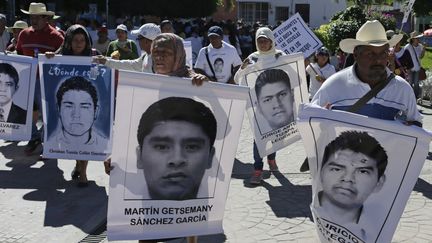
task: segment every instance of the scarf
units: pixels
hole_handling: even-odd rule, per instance
[[[174,64],[170,73],[166,74],[169,76],[188,77],[189,72],[186,64],[186,55],[183,43],[183,39],[177,35],[172,33],[162,33],[153,40],[151,49],[153,49],[156,44],[161,45],[174,51]]]

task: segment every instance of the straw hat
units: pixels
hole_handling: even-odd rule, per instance
[[[342,40],[339,45],[342,50],[347,53],[353,53],[354,48],[357,46],[370,46],[379,47],[388,44],[392,47],[394,46],[402,39],[403,35],[401,34],[397,34],[393,35],[391,39],[387,39],[386,32],[382,24],[377,20],[368,21],[357,31],[355,39],[350,38]]]
[[[51,11],[47,11],[46,6],[44,3],[37,3],[33,2],[31,3],[30,4],[29,9],[28,11],[21,9],[22,12],[26,14],[33,15],[46,15],[53,16],[54,14],[55,13]]]
[[[417,31],[414,31],[410,33],[410,39],[413,39],[423,37],[423,34]]]
[[[8,27],[6,28],[8,32],[12,33],[13,31],[13,29],[24,29],[28,27],[28,26],[27,22],[19,20],[17,21],[16,21],[12,27]]]

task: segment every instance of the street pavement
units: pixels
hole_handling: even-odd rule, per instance
[[[71,242],[108,242],[105,237],[104,227],[106,218],[109,176],[105,175],[102,162],[90,162],[88,168],[89,188],[78,188],[70,175],[76,162],[69,160],[49,160],[41,161],[37,155],[26,157],[23,152],[25,142],[15,143],[0,141],[0,242],[42,242],[46,243]],[[311,182],[309,173],[300,173],[299,168],[305,157],[305,152],[301,140],[278,152],[276,158],[281,173],[270,174],[265,164],[265,179],[261,186],[249,186],[248,181],[253,169],[252,143],[253,139],[248,120],[245,116],[236,156],[224,218],[224,234],[198,236],[198,242],[214,243],[229,242],[263,243],[284,242],[318,242],[309,207],[311,200]],[[423,169],[402,216],[392,242],[432,242],[432,167],[431,156],[426,159]],[[432,132],[432,112],[429,101],[425,101],[420,108],[424,116],[424,127]],[[172,243],[186,242],[185,238],[167,242]],[[137,241],[119,241],[125,243]]]

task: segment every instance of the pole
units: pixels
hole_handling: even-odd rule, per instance
[[[108,29],[110,27],[108,27],[109,25],[109,0],[106,0],[106,25]]]

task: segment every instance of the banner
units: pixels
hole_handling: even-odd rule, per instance
[[[238,82],[243,85],[250,87],[247,112],[260,156],[262,157],[275,152],[299,140],[300,136],[296,126],[296,120],[299,104],[308,102],[308,96],[303,55],[300,53],[290,55],[282,56],[275,61],[267,62],[258,62],[253,65],[249,65],[246,69],[242,70],[240,74],[236,76]]]
[[[273,31],[275,38],[275,44],[276,48],[282,50],[287,54],[291,54],[297,52],[302,52],[305,59],[315,53],[316,50],[320,48],[323,44],[301,17],[299,13],[297,13],[291,17],[275,29]]]
[[[407,22],[409,16],[412,11],[413,6],[415,2],[415,0],[409,0],[408,4],[407,5],[403,5],[403,6],[402,10],[404,14],[402,22],[402,25]],[[401,28],[402,30],[402,27]]]
[[[333,111],[309,105],[304,105],[300,108],[298,126],[307,153],[312,179],[312,200],[311,209],[318,234],[321,242],[391,242],[394,233],[407,201],[420,173],[429,149],[431,134],[419,127],[405,125],[397,121],[380,120],[342,111]]]
[[[37,60],[36,58],[14,55],[8,55],[0,54],[0,131],[0,139],[20,141],[29,140],[31,136],[32,126],[32,119],[34,92],[36,80]]]
[[[39,55],[39,67],[41,83],[44,129],[44,136],[43,157],[50,158],[85,160],[105,160],[111,152],[114,92],[113,74],[111,69],[104,66],[92,64],[92,57],[58,56],[48,59],[43,55]]]
[[[155,239],[223,233],[222,222],[229,185],[246,103],[248,89],[244,87],[208,82],[199,87],[192,85],[190,79],[123,71],[120,74],[117,96],[115,135],[112,158],[113,169],[110,174],[110,184],[107,226],[109,240],[122,240]]]

